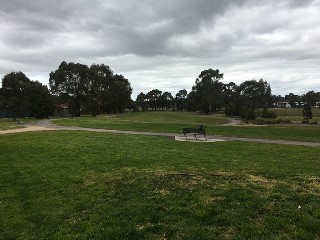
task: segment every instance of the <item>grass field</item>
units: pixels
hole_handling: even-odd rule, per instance
[[[195,115],[191,113],[171,112],[161,112],[157,113],[153,112],[140,112],[114,116],[98,116],[97,118],[89,117],[83,117],[71,119],[60,119],[55,121],[57,124],[69,126],[75,126],[93,128],[140,131],[157,132],[181,133],[183,127],[196,127],[200,124],[206,124],[208,134],[213,135],[218,135],[242,137],[278,139],[301,141],[311,141],[320,142],[320,126],[257,126],[223,126],[219,125],[227,122],[227,119],[222,115]]]
[[[0,117],[0,130],[5,130],[19,128],[24,127],[23,124],[27,124],[35,121],[35,119],[21,119],[22,125],[21,124],[17,124],[16,122],[11,119],[1,119]]]
[[[283,108],[279,108],[277,109],[270,109],[278,114],[278,118],[284,119],[288,119],[292,121],[299,122],[303,121],[302,108],[289,108],[287,109]],[[313,114],[313,118],[309,120],[311,122],[315,121],[320,122],[320,109],[318,108],[313,108],[312,110]]]
[[[274,109],[270,109],[278,114],[278,116],[301,116],[299,117],[303,118],[302,113],[302,108],[276,108]],[[320,109],[318,108],[312,108],[313,116],[316,117],[320,117]]]
[[[0,135],[0,239],[320,239],[320,161],[319,148],[251,143],[233,142],[207,143],[176,142],[164,137],[137,136],[82,132],[56,131],[4,135]]]
[[[199,125],[203,124],[207,126],[219,125],[228,123],[228,121],[223,114],[203,115],[198,115],[188,112],[174,112],[170,111],[166,112],[144,112],[128,113],[121,115],[104,115],[94,118],[90,116],[88,117],[71,118],[55,120],[55,123],[68,126],[75,126],[93,128],[128,130],[162,132],[173,132],[171,133],[179,132],[184,127],[196,127]]]

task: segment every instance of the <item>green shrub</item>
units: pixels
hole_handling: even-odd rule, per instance
[[[256,118],[256,114],[253,108],[249,108],[247,111],[247,112],[246,116],[247,120],[255,120]]]
[[[274,119],[278,117],[276,116],[278,116],[276,112],[272,110],[268,110],[267,108],[264,108],[261,114],[261,117],[264,118],[270,118]]]
[[[230,103],[228,104],[226,104],[225,109],[225,115],[228,116],[234,116],[236,115],[235,110],[234,104]]]
[[[268,124],[266,125],[278,124],[282,124],[293,123],[290,120],[286,119],[275,119],[265,118],[257,117],[255,121],[251,122],[258,125],[263,125]]]
[[[247,119],[247,108],[243,106],[241,109],[240,114],[241,119],[243,120]]]
[[[268,118],[273,118],[274,119],[278,117],[277,113],[276,112],[271,110],[272,111],[268,111]]]
[[[254,109],[252,108],[248,108],[244,106],[244,108],[243,106],[240,112],[240,116],[242,119],[243,120],[255,120],[256,118],[256,114]]]
[[[264,119],[260,117],[257,117],[255,121],[255,124],[259,125],[263,125],[264,123]]]

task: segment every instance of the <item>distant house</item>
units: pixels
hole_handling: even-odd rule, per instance
[[[305,103],[303,102],[296,102],[295,101],[294,106],[290,106],[292,105],[288,102],[277,102],[273,104],[273,107],[276,108],[289,108],[296,107],[301,108],[303,107]],[[320,102],[316,102],[316,105],[312,107],[316,107],[320,106]]]
[[[274,108],[291,108],[291,104],[290,106],[289,102],[277,102],[273,104]]]

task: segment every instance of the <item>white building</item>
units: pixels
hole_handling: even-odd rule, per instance
[[[289,102],[276,102],[275,104],[274,102],[274,107],[277,108],[291,108],[291,104],[290,106]]]

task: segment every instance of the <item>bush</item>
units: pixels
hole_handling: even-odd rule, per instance
[[[255,120],[256,118],[256,114],[254,110],[255,109],[249,108],[247,111],[246,116],[247,120]]]
[[[257,117],[255,121],[255,124],[259,125],[263,125],[264,123],[264,119],[260,117]]]
[[[256,124],[259,125],[269,124],[267,125],[274,124],[284,124],[293,123],[290,120],[286,119],[270,119],[269,117],[269,119],[258,117],[257,117],[255,121],[251,122]]]
[[[278,115],[275,111],[269,110],[268,113],[268,118],[273,118],[274,119],[278,117]]]
[[[256,118],[256,114],[253,108],[249,108],[243,107],[242,108],[240,112],[240,116],[242,119],[243,120],[255,120]]]
[[[278,115],[277,114],[275,111],[269,110],[266,108],[264,108],[261,114],[261,117],[264,118],[270,118],[274,119],[277,118]]]
[[[247,108],[246,107],[242,107],[240,112],[240,116],[242,120],[248,119],[247,118]]]
[[[227,104],[226,103],[225,110],[225,115],[228,116],[234,116],[235,114],[235,112],[234,105],[231,103]]]
[[[274,123],[281,124],[292,123],[292,121],[288,119],[280,119],[282,118],[274,120],[276,122]]]

